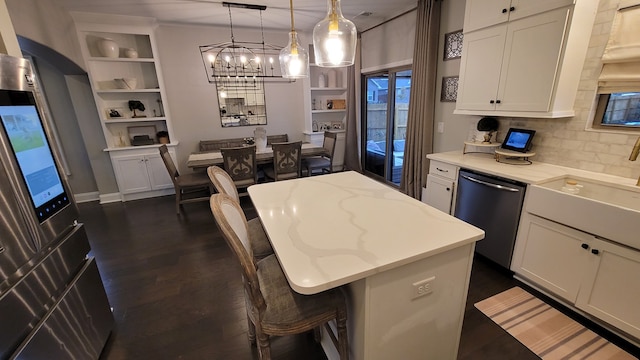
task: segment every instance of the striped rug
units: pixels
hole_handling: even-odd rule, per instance
[[[518,287],[515,287],[477,303],[474,306],[536,354],[543,359],[637,359],[629,354],[532,295]]]

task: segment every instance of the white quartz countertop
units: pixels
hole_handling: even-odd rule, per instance
[[[426,155],[428,159],[444,162],[464,168],[519,181],[529,184],[535,184],[539,182],[568,175],[615,183],[624,186],[635,187],[636,179],[627,178],[566,167],[543,163],[533,160],[532,164],[528,165],[515,165],[495,161],[493,154],[485,153],[471,153],[463,154],[461,150],[447,152],[430,154]]]
[[[484,231],[433,208],[398,191],[358,173],[349,171],[345,172],[256,185],[249,187],[249,193],[288,280],[294,290],[303,294],[311,294],[342,285],[458,247],[480,240],[484,237]]]

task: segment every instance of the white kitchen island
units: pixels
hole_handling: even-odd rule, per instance
[[[249,193],[291,287],[301,294],[311,294],[343,285],[349,300],[348,324],[351,359],[455,359],[457,355],[475,243],[484,237],[483,231],[356,172],[345,172],[251,186]],[[323,347],[329,359],[338,359],[337,353],[327,335],[323,337]]]

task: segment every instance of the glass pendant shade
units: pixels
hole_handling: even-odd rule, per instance
[[[357,31],[355,25],[350,21],[343,17],[340,6],[340,0],[328,0],[328,8],[327,17],[314,26],[313,33],[313,42],[315,58],[315,64],[322,67],[341,67],[353,65],[355,57],[357,36]]]
[[[298,40],[296,31],[291,31],[289,34],[289,42],[287,46],[280,51],[279,60],[281,68],[282,77],[293,79],[308,77],[309,71],[309,59],[307,51],[301,46]]]

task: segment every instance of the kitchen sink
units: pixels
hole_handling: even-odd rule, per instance
[[[525,207],[526,211],[539,216],[634,248],[640,249],[640,188],[578,177],[568,176],[563,176],[529,186]],[[581,185],[577,194],[568,193],[562,190],[567,182],[572,180]]]
[[[578,196],[605,203],[631,209],[631,210],[640,211],[640,186],[636,189],[623,186],[612,183],[601,182],[596,180],[575,177],[565,176],[563,177],[539,183],[538,186],[554,190],[561,191],[566,182],[572,180],[576,182],[580,185]]]

